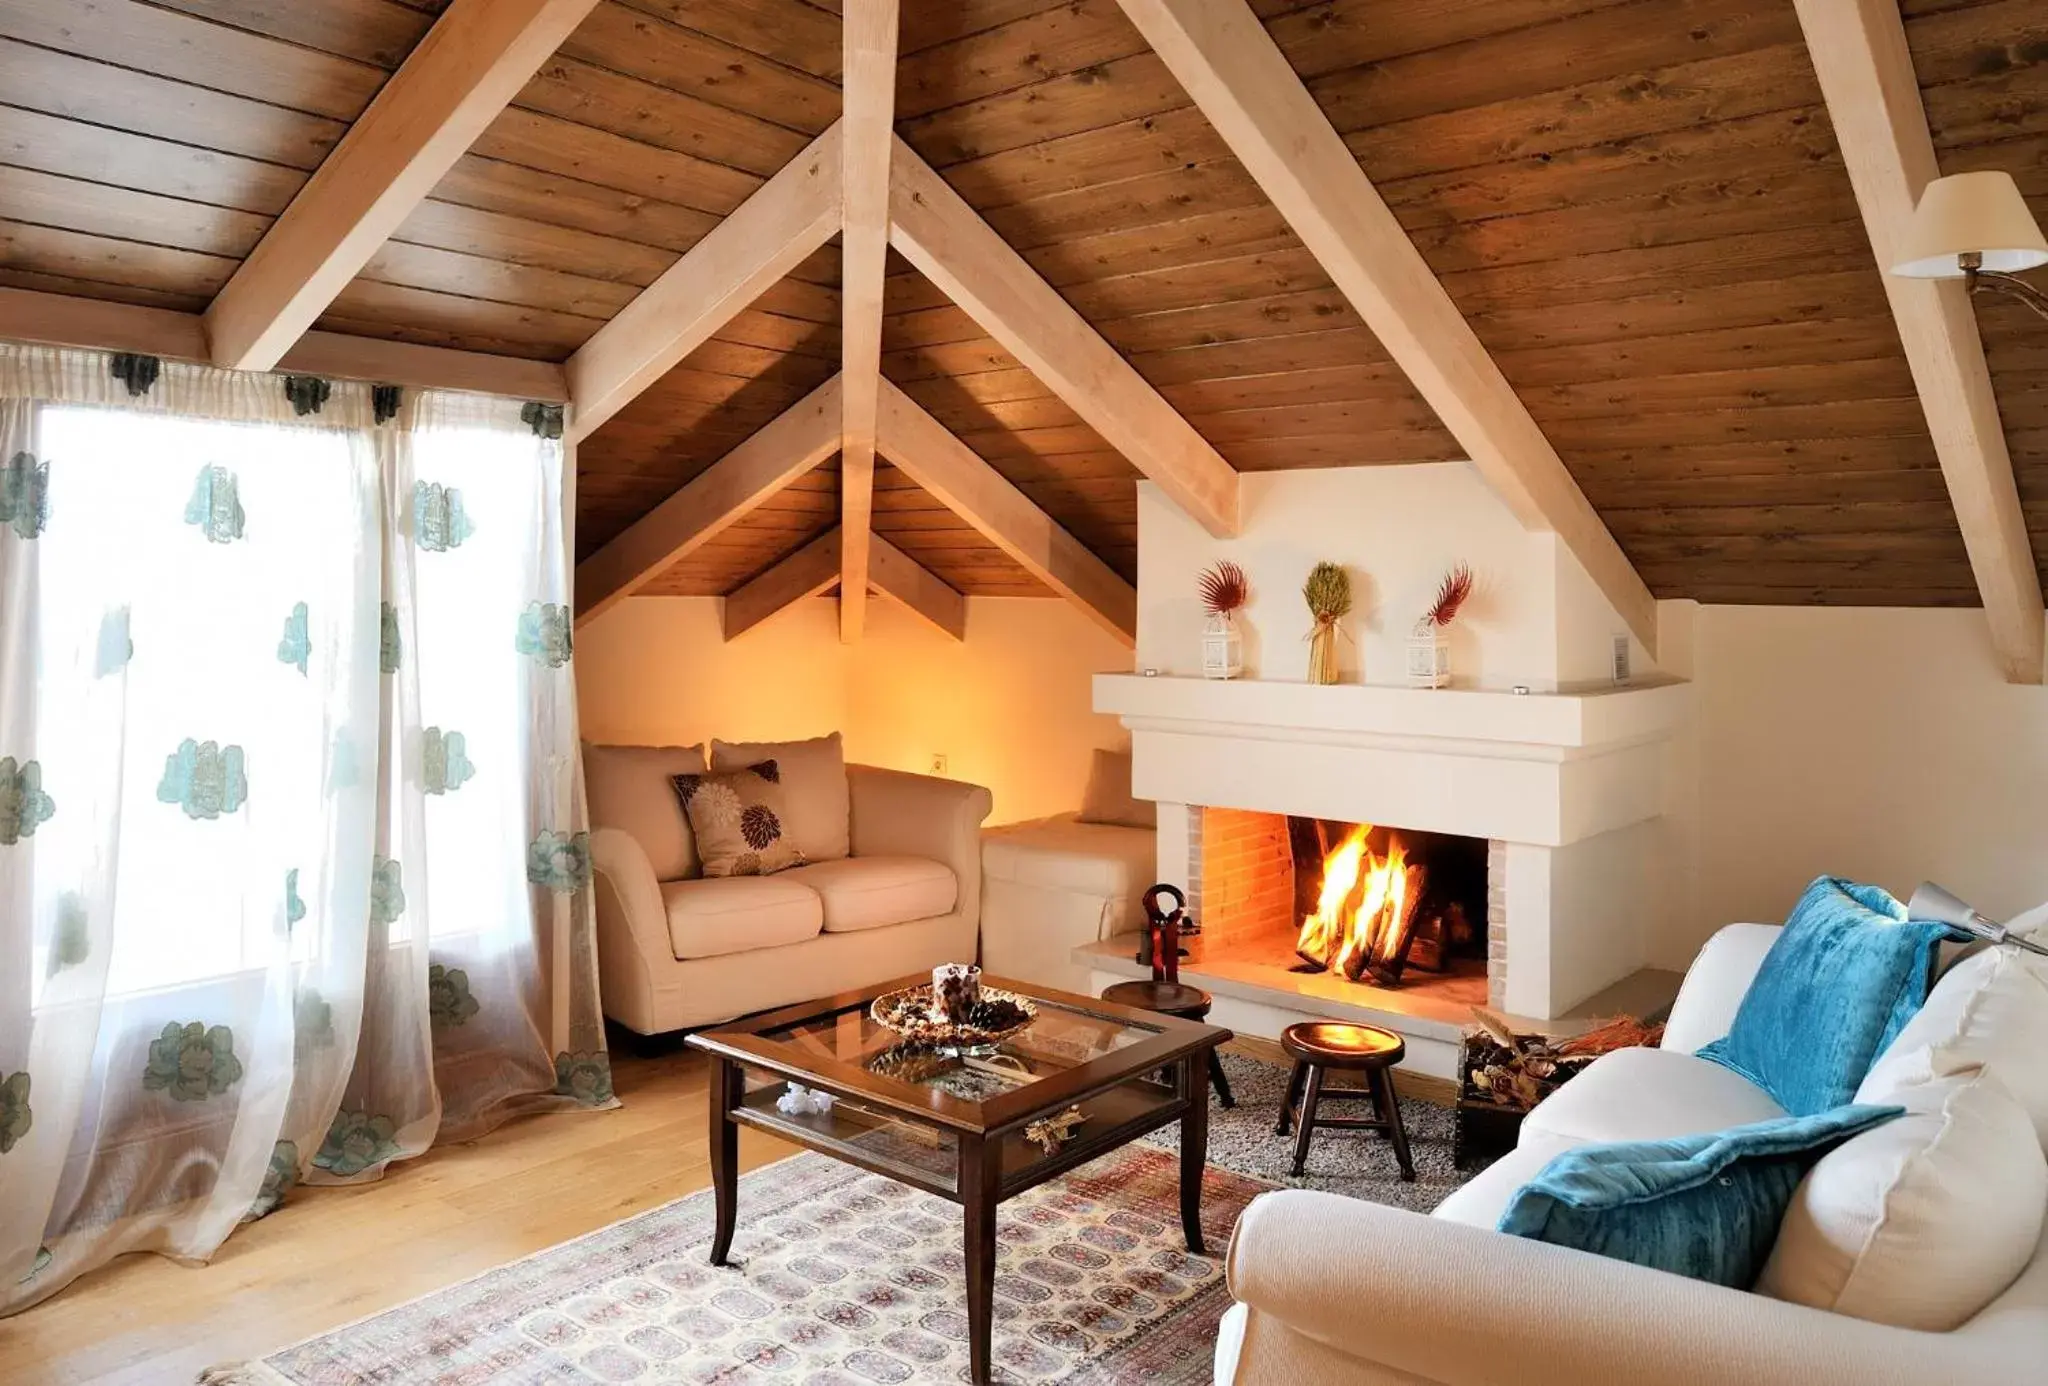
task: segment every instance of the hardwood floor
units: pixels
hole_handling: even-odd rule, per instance
[[[650,1058],[614,1053],[614,1084],[624,1106],[612,1112],[520,1119],[476,1142],[436,1149],[369,1186],[300,1190],[273,1216],[237,1230],[208,1266],[189,1268],[155,1255],[131,1255],[88,1275],[49,1301],[0,1323],[0,1382],[8,1386],[158,1386],[191,1382],[204,1367],[261,1355],[709,1186],[705,1061],[691,1053]],[[742,1166],[752,1168],[792,1153],[793,1147],[750,1130],[741,1136]]]

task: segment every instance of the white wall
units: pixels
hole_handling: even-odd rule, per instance
[[[1996,918],[2048,899],[2048,689],[2006,684],[1998,672],[1981,610],[1707,607],[1696,611],[1693,652],[1699,734],[1697,938],[1731,920],[1779,921],[1809,879],[1824,872],[1875,882],[1903,897],[1924,877],[1939,880]]]
[[[839,643],[835,600],[822,598],[797,604],[728,644],[722,639],[716,598],[635,597],[577,632],[576,661],[583,736],[591,742],[692,745],[710,738],[778,741],[842,731],[849,760],[929,774],[934,754],[947,757],[947,776],[989,786],[995,798],[992,824],[1078,808],[1094,749],[1120,747],[1129,739],[1114,719],[1091,711],[1091,674],[1131,669],[1131,652],[1058,599],[970,598],[966,642],[954,642],[886,599],[870,602],[867,638],[851,648]]]
[[[1300,587],[1316,561],[1339,561],[1351,571],[1356,605],[1340,649],[1344,680],[1388,685],[1405,682],[1407,637],[1447,569],[1461,559],[1473,567],[1477,590],[1452,632],[1452,667],[1456,685],[1502,689],[1521,683],[1539,691],[1606,677],[1614,635],[1627,630],[1555,536],[1525,531],[1468,462],[1244,474],[1241,481],[1242,534],[1231,540],[1214,539],[1150,483],[1139,483],[1139,667],[1181,674],[1200,673],[1201,608],[1196,585],[1199,574],[1221,558],[1239,562],[1251,579],[1252,597],[1244,617],[1246,677],[1294,681],[1306,679],[1309,620]],[[1648,671],[1647,658],[1636,649],[1637,671]]]

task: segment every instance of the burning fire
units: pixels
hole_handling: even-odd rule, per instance
[[[1409,863],[1399,839],[1393,837],[1383,858],[1369,849],[1370,825],[1358,825],[1326,856],[1316,912],[1303,921],[1296,950],[1306,962],[1360,980],[1369,970],[1382,977],[1396,975],[1422,893],[1423,867]]]

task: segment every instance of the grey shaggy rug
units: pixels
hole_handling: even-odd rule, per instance
[[[1426,1213],[1479,1171],[1480,1165],[1460,1172],[1452,1157],[1453,1112],[1445,1106],[1405,1097],[1400,1105],[1417,1177],[1413,1183],[1403,1182],[1390,1140],[1379,1132],[1317,1129],[1313,1136],[1304,1178],[1290,1175],[1295,1137],[1275,1135],[1289,1070],[1246,1056],[1225,1052],[1222,1059],[1237,1105],[1226,1111],[1211,1098],[1207,1158],[1213,1164],[1278,1185],[1322,1190]],[[1364,1100],[1326,1101],[1322,1115],[1366,1116],[1370,1109]],[[1168,1127],[1144,1139],[1169,1149],[1178,1148],[1178,1127]]]

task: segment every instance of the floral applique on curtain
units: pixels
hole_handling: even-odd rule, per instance
[[[332,1007],[316,988],[306,987],[296,991],[294,1009],[294,1031],[299,1047],[306,1050],[331,1047],[335,1039],[332,1017]]]
[[[0,1082],[0,1156],[8,1153],[33,1128],[33,1116],[30,1103],[31,1077],[26,1071],[12,1073]]]
[[[0,470],[0,525],[10,526],[21,539],[28,540],[36,538],[46,525],[49,513],[48,487],[49,465],[25,451],[17,451]]]
[[[233,1050],[233,1030],[223,1025],[206,1026],[204,1022],[197,1021],[182,1025],[170,1021],[150,1046],[142,1081],[145,1090],[166,1091],[173,1100],[195,1102],[223,1093],[241,1078],[243,1069]]]
[[[324,1142],[312,1161],[314,1165],[337,1176],[352,1176],[397,1156],[402,1150],[396,1139],[396,1125],[390,1117],[359,1111],[341,1111],[334,1117]]]
[[[283,634],[277,649],[278,662],[296,667],[303,676],[307,673],[311,647],[309,625],[309,604],[302,601],[294,605],[284,624]]]
[[[184,513],[185,523],[199,527],[209,542],[224,544],[243,537],[246,516],[238,494],[238,480],[234,473],[222,466],[216,464],[202,467],[196,478],[192,495]]]
[[[572,894],[588,884],[591,868],[588,832],[562,834],[549,830],[542,830],[528,847],[527,878],[532,883],[562,894]]]
[[[127,605],[108,609],[102,617],[97,644],[95,670],[96,677],[104,677],[118,672],[129,664],[134,654],[134,646],[131,634],[131,614]]]
[[[465,511],[461,494],[457,488],[422,481],[416,482],[413,495],[413,518],[415,539],[421,548],[433,552],[443,552],[456,548],[474,533],[473,523]]]
[[[29,1272],[21,1278],[18,1284],[25,1285],[32,1281],[53,1262],[53,1255],[46,1245],[40,1245],[37,1249]]]
[[[166,760],[165,771],[156,793],[159,801],[180,806],[188,817],[197,820],[213,820],[238,810],[248,797],[244,748],[233,744],[223,747],[211,740],[201,743],[187,737]]]
[[[76,892],[66,892],[58,899],[54,926],[51,936],[46,976],[53,977],[63,969],[83,963],[90,954],[90,937],[88,911],[84,899]]]
[[[400,628],[397,609],[389,603],[380,603],[379,650],[380,671],[385,674],[397,673],[401,666],[403,653]]]
[[[373,864],[370,897],[372,922],[388,926],[396,921],[404,912],[406,901],[402,883],[402,867],[399,861],[378,856],[373,858]]]
[[[307,915],[307,908],[298,891],[299,868],[291,868],[286,872],[285,879],[284,907],[287,932]]]
[[[246,1216],[251,1220],[262,1218],[281,1206],[290,1190],[297,1185],[299,1177],[299,1149],[292,1140],[279,1140],[275,1144],[259,1191]]]
[[[557,1082],[556,1091],[585,1105],[595,1106],[610,1103],[614,1097],[608,1054],[602,1051],[559,1052],[555,1060]]]
[[[30,760],[18,765],[14,757],[0,757],[0,846],[10,846],[34,835],[37,827],[55,814],[55,800],[42,789],[42,771],[38,762]]]
[[[441,795],[455,790],[475,775],[475,768],[466,755],[466,739],[460,731],[444,731],[437,727],[426,727],[422,734],[422,774],[424,791],[429,794]]]
[[[535,601],[529,604],[519,619],[516,641],[517,652],[531,656],[547,668],[560,668],[571,660],[573,653],[573,620],[569,606]]]
[[[471,991],[467,970],[430,963],[428,979],[429,1012],[432,1030],[438,1032],[463,1025],[480,1011],[480,1004]]]

